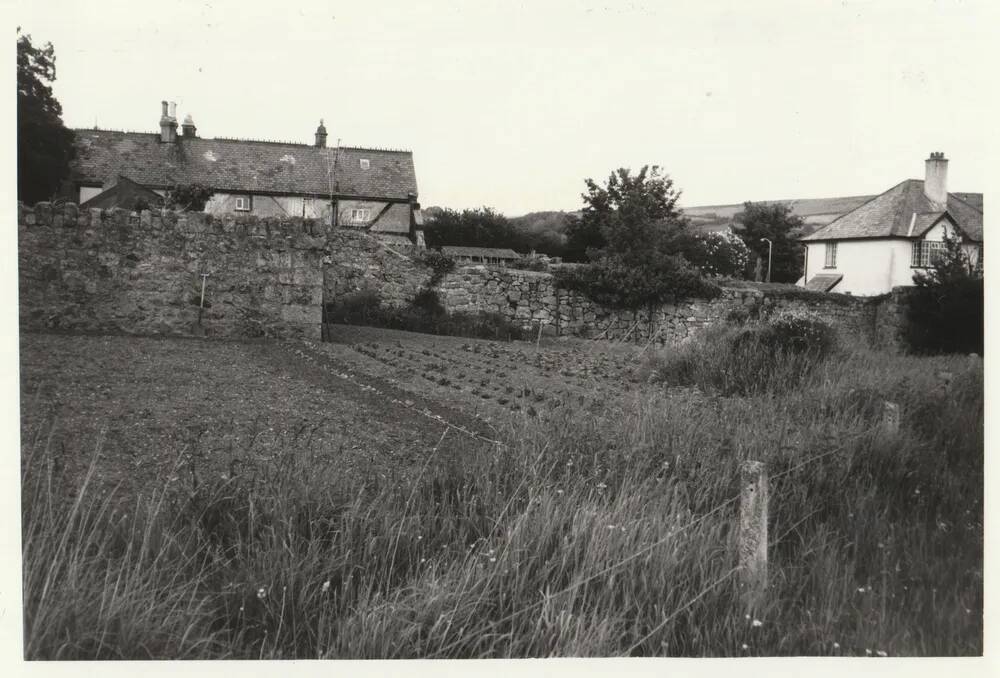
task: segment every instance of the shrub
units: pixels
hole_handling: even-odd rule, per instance
[[[429,283],[430,288],[436,286],[446,275],[454,270],[455,266],[455,261],[449,256],[437,250],[428,250],[421,256],[421,262],[432,269],[432,274]]]
[[[209,199],[214,195],[214,191],[210,187],[196,183],[182,185],[176,185],[168,191],[165,202],[165,206],[171,209],[176,209],[192,211],[203,211]]]
[[[684,257],[705,275],[742,277],[750,265],[751,251],[741,239],[731,231],[695,234],[683,251]]]
[[[783,392],[796,386],[835,351],[837,346],[835,330],[818,319],[801,316],[780,316],[771,320],[743,326],[723,325],[708,329],[696,340],[683,345],[672,353],[652,358],[647,366],[650,381],[683,386],[695,386],[707,391],[717,391],[726,395]]]
[[[907,295],[905,304],[907,323],[903,333],[904,340],[912,352],[922,354],[963,353],[984,353],[984,287],[981,269],[973,265],[964,251],[961,241],[956,238],[945,238],[945,253],[937,259],[931,269],[914,275],[915,286]]]
[[[382,315],[383,311],[380,297],[377,291],[370,289],[365,289],[345,295],[334,302],[326,304],[324,308],[325,314],[325,322],[331,322],[347,324],[366,325],[376,321]]]
[[[573,267],[555,269],[556,284],[562,288],[578,292],[604,306],[612,308],[635,309],[655,306],[689,297],[714,298],[722,292],[718,287],[705,279],[680,256],[663,257],[645,266],[636,266],[614,255],[603,257],[592,263]]]
[[[325,307],[325,322],[379,327],[431,334],[502,340],[523,339],[526,335],[519,326],[512,324],[502,315],[495,313],[447,313],[441,303],[436,291],[430,288],[422,288],[415,296],[411,303],[404,307],[391,307],[383,305],[377,293],[372,290],[363,290],[347,295]]]

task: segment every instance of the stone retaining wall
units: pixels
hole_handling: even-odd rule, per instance
[[[605,308],[576,293],[557,288],[553,275],[546,273],[491,267],[479,265],[463,267],[446,276],[438,288],[442,301],[448,311],[498,313],[526,329],[541,330],[542,335],[569,335],[589,338],[670,344],[685,340],[702,328],[742,314],[793,312],[808,312],[823,317],[840,330],[840,335],[850,341],[861,341],[869,345],[895,348],[901,314],[898,295],[876,300],[790,291],[724,288],[721,296],[712,300],[691,300],[663,306],[654,310],[624,311]]]

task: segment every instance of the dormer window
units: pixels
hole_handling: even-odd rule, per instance
[[[251,211],[252,207],[252,201],[251,196],[237,196],[235,199],[235,211]]]
[[[361,169],[366,170],[370,168],[370,163],[369,159],[362,158],[361,160],[360,158],[360,167]]]

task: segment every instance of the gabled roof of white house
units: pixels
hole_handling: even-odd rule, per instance
[[[159,134],[91,129],[76,129],[76,157],[71,164],[71,180],[102,185],[111,177],[121,174],[147,187],[167,188],[177,184],[198,183],[210,186],[217,191],[322,196],[330,195],[405,200],[417,191],[412,152],[348,147],[328,148],[296,143],[178,136],[176,142],[162,143]]]
[[[819,241],[849,239],[897,237],[906,238],[920,237],[947,214],[956,226],[972,241],[982,241],[982,194],[962,193],[949,193],[945,210],[931,202],[924,193],[924,180],[906,180],[841,216],[826,226],[800,240],[807,241]]]

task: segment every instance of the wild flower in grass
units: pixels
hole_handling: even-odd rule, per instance
[[[840,645],[838,642],[834,642],[833,644],[833,648],[836,649],[840,649]]]
[[[754,619],[751,624],[754,628],[758,628],[762,626],[763,622],[757,619]]]
[[[257,597],[261,600],[265,599],[267,595],[267,591],[265,587],[260,587],[257,592]]]
[[[748,644],[744,643],[741,645],[741,649],[745,651],[749,650],[749,648]]]
[[[607,485],[604,482],[598,483],[597,488],[597,489],[602,491],[607,488]]]
[[[560,488],[561,489],[557,489],[557,494],[561,495],[564,494],[564,490]]]
[[[329,590],[332,583],[328,580],[322,584],[322,592],[326,594]]]
[[[872,654],[872,653],[871,649],[865,648],[866,655],[871,656]]]
[[[866,590],[867,589],[863,586],[857,589],[858,593],[864,593]]]
[[[886,657],[888,656],[886,652],[880,650],[875,653],[880,657]]]

